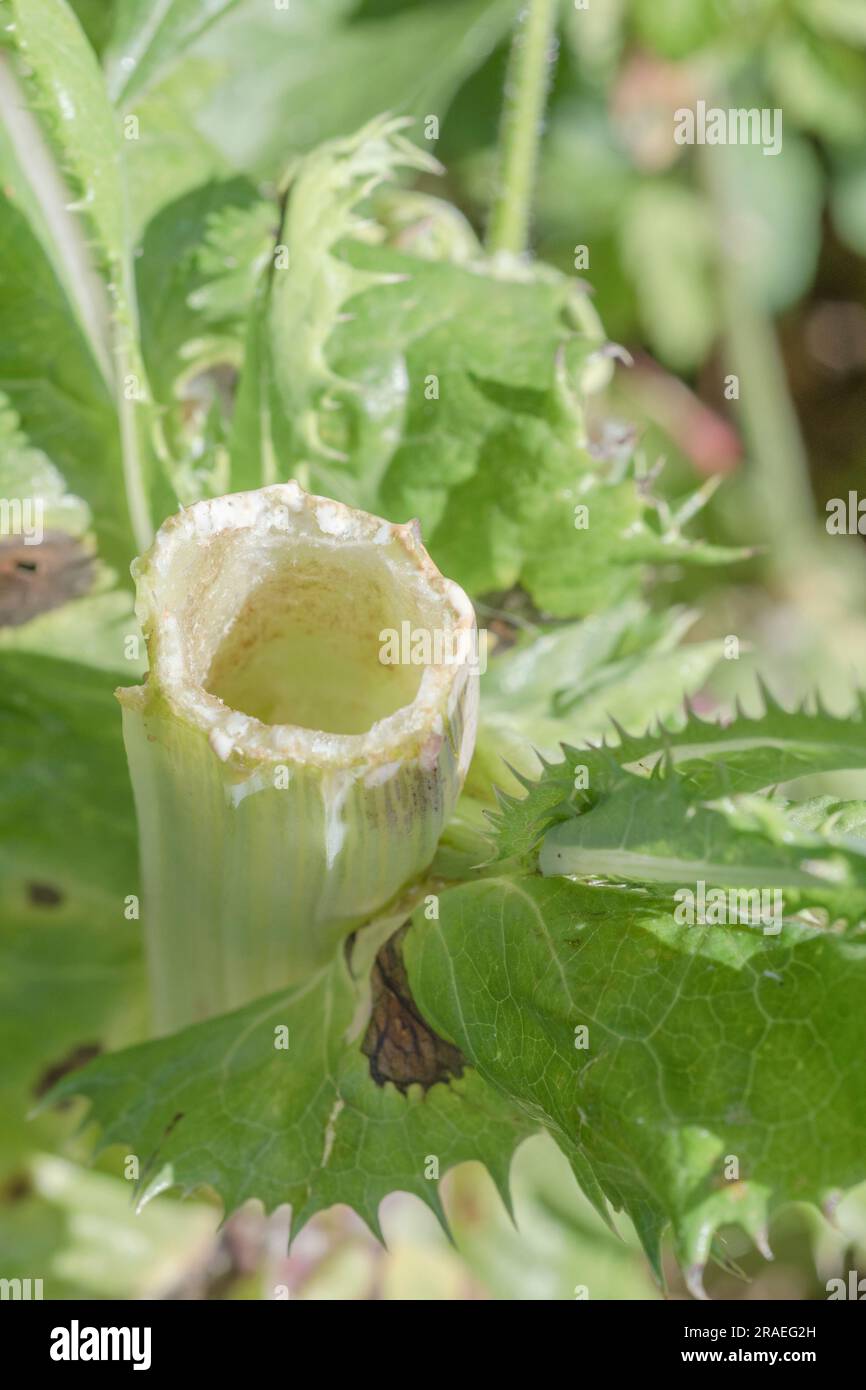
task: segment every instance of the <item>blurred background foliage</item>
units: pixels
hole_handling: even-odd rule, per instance
[[[589,250],[585,276],[609,334],[634,356],[597,406],[597,430],[633,432],[650,465],[665,459],[665,485],[675,497],[701,477],[725,476],[707,511],[709,535],[721,544],[756,546],[754,559],[733,569],[658,572],[657,599],[700,607],[692,638],[739,637],[742,660],[724,663],[703,697],[708,704],[751,692],[750,651],[787,701],[820,685],[830,702],[844,709],[853,680],[866,681],[866,556],[859,538],[826,536],[826,500],[866,486],[866,13],[862,0],[590,0],[586,9],[563,0],[533,230],[535,254],[573,275],[577,247]],[[420,178],[417,187],[454,200],[481,234],[496,179],[495,149],[514,0],[290,0],[211,0],[172,8],[176,18],[134,67],[125,61],[146,0],[73,0],[121,112],[139,120],[125,150],[137,236],[177,235],[184,197],[212,180],[244,179],[258,193],[273,194],[293,157],[390,109],[422,118],[437,117],[444,179]],[[471,1164],[450,1174],[444,1185],[455,1245],[413,1199],[394,1195],[384,1209],[385,1252],[345,1209],[315,1219],[285,1257],[285,1221],[245,1210],[219,1230],[219,1212],[206,1201],[159,1198],[135,1218],[115,1159],[81,1169],[74,1141],[65,1158],[13,1156],[0,1197],[0,1233],[6,1278],[50,1269],[53,1291],[92,1297],[297,1298],[572,1298],[585,1285],[593,1298],[659,1297],[632,1235],[608,1232],[578,1192],[563,1157],[541,1137],[523,1146],[515,1165],[516,1230],[483,1171]],[[822,1297],[826,1279],[866,1260],[866,1202],[854,1193],[832,1218],[789,1208],[770,1231],[773,1265],[731,1232],[728,1265],[707,1275],[710,1294],[727,1297]],[[672,140],[673,112],[700,99],[716,105],[781,108],[784,121],[783,153],[773,159],[744,148],[679,147]],[[13,1050],[27,996],[25,980],[10,988],[6,1041]],[[41,1120],[38,1139],[48,1145],[70,1124],[64,1116]],[[739,400],[726,399],[725,379],[739,377]],[[671,1292],[687,1296],[671,1261]]]
[[[826,698],[843,708],[852,679],[866,677],[866,643],[862,621],[866,560],[857,538],[821,544],[826,502],[855,488],[866,467],[866,13],[859,0],[588,0],[563,0],[538,186],[532,248],[539,257],[574,275],[576,247],[589,251],[585,277],[610,335],[636,358],[597,405],[608,434],[621,414],[650,463],[665,459],[665,485],[674,496],[693,484],[695,475],[731,475],[706,514],[710,539],[765,548],[750,567],[689,574],[685,588],[662,572],[657,581],[666,599],[702,600],[705,630],[739,635],[746,659],[717,682],[726,697],[748,689],[749,643],[771,654],[781,694],[797,695],[814,686],[817,666]],[[140,18],[135,1],[76,0],[75,8],[104,64],[113,100],[140,123],[126,150],[135,225],[142,234],[162,210],[176,236],[178,200],[206,182],[243,175],[271,193],[295,156],[387,109],[419,117],[415,138],[444,162],[445,178],[421,177],[419,187],[454,201],[482,233],[496,180],[496,141],[515,0],[214,0],[186,7],[187,19],[149,47],[147,61],[130,70],[124,43]],[[679,147],[671,138],[674,112],[701,99],[712,105],[781,109],[783,152],[766,158],[754,147]],[[434,116],[439,140],[425,142],[422,121]],[[738,376],[739,400],[725,398],[729,374]]]

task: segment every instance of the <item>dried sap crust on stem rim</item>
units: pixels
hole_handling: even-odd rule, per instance
[[[150,669],[146,685],[117,691],[123,705],[141,710],[158,694],[169,712],[204,732],[221,761],[254,762],[286,761],[333,769],[367,766],[371,770],[412,755],[434,756],[431,740],[443,734],[442,719],[466,695],[473,697],[472,674],[466,664],[388,667],[379,663],[380,632],[408,617],[417,628],[471,634],[475,626],[474,610],[464,591],[438,571],[423,546],[416,522],[397,525],[331,500],[311,495],[292,482],[197,503],[165,521],[147,555],[132,565],[137,587],[136,612],[146,638]],[[406,698],[357,731],[328,730],[296,719],[265,719],[231,706],[219,693],[239,687],[243,667],[257,648],[275,647],[280,669],[258,673],[275,684],[290,681],[303,706],[310,693],[323,696],[315,669],[298,670],[298,657],[343,655],[344,670],[326,672],[348,682],[361,678],[373,712],[388,698],[369,684],[391,681]],[[319,625],[319,647],[311,653],[302,639]],[[290,708],[292,691],[281,690],[272,699]],[[337,693],[351,704],[354,691],[345,685]],[[301,676],[313,683],[313,692],[299,690]]]
[[[402,623],[451,635],[448,651],[471,651],[475,625],[473,606],[460,588],[443,577],[426,554],[415,524],[397,525],[313,495],[290,483],[195,504],[163,524],[148,554],[136,563],[137,613],[146,637],[150,667],[145,685],[119,691],[139,826],[145,923],[156,1030],[163,1033],[305,979],[326,964],[347,934],[375,914],[428,867],[460,791],[474,746],[479,677],[470,664],[388,665],[380,661],[382,630],[399,630]]]

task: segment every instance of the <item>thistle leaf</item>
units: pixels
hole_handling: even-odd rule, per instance
[[[173,1185],[188,1193],[205,1184],[217,1191],[229,1212],[253,1196],[269,1209],[290,1202],[295,1234],[315,1212],[339,1202],[351,1204],[377,1235],[379,1202],[394,1189],[413,1192],[444,1221],[437,1180],[455,1163],[474,1158],[486,1164],[506,1199],[511,1156],[517,1144],[538,1126],[469,1068],[425,1088],[418,1082],[375,1081],[355,1022],[361,996],[342,955],[306,984],[173,1035],[101,1058],[62,1081],[50,1098],[53,1102],[79,1094],[92,1101],[92,1117],[101,1127],[101,1147],[123,1140],[141,1159],[140,1199]]]
[[[859,934],[837,934],[792,923],[776,938],[747,927],[677,927],[667,905],[648,894],[531,877],[487,879],[443,894],[438,923],[416,918],[405,945],[409,978],[415,997],[435,1029],[458,1046],[484,1079],[546,1126],[568,1154],[576,1151],[611,1205],[629,1214],[656,1269],[663,1232],[671,1228],[677,1253],[696,1295],[716,1230],[737,1223],[764,1247],[769,1214],[784,1201],[822,1201],[866,1178],[866,1023],[861,1004],[866,981],[866,943]]]

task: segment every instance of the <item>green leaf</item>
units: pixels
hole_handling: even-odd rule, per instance
[[[159,69],[158,80],[132,98],[140,132],[125,151],[134,224],[139,229],[165,204],[210,179],[241,173],[276,181],[282,177],[288,160],[369,121],[383,108],[443,119],[453,92],[485,59],[510,27],[516,0],[445,0],[434,6],[401,7],[376,17],[357,13],[357,0],[292,0],[286,9],[256,0],[242,0],[184,49],[178,64]]]
[[[113,672],[97,669],[100,642],[109,644],[113,618],[95,606],[122,596],[107,594],[72,602],[13,631],[38,646],[38,629],[45,645],[54,640],[54,655],[0,651],[0,1021],[0,1045],[5,1061],[0,1097],[0,1168],[13,1169],[33,1146],[55,1143],[69,1128],[68,1118],[44,1114],[34,1126],[25,1123],[39,1092],[96,1048],[118,1047],[145,1032],[145,1005],[139,920],[126,914],[131,896],[139,894],[135,822],[113,686],[130,675],[118,671],[124,651],[118,635]],[[91,668],[56,656],[66,643],[95,664]]]
[[[758,719],[740,715],[726,724],[702,719],[690,708],[676,726],[659,725],[642,735],[631,735],[616,725],[617,742],[579,748],[562,744],[563,761],[546,763],[539,780],[523,777],[524,797],[502,794],[500,808],[491,818],[497,828],[499,859],[529,856],[551,824],[570,820],[587,800],[587,792],[575,784],[579,768],[586,771],[578,780],[598,794],[621,782],[620,771],[625,770],[634,781],[622,783],[624,796],[639,795],[641,786],[663,760],[687,783],[692,801],[756,792],[818,772],[866,768],[866,706],[850,718],[835,718],[824,712],[784,711],[764,689],[765,711]]]
[[[252,184],[244,178],[222,181],[212,181],[169,204],[147,226],[137,267],[137,284],[141,310],[142,346],[155,396],[164,405],[170,405],[180,377],[195,370],[197,362],[206,358],[207,350],[195,351],[196,344],[214,327],[223,339],[230,322],[234,326],[239,348],[243,340],[242,321],[254,293],[254,284],[249,284],[262,251],[262,238],[258,231],[267,209],[272,233],[277,220],[276,209],[263,202]],[[226,282],[238,289],[214,320],[205,317],[203,310],[214,303],[217,293],[226,300]],[[227,226],[233,230],[242,229],[241,236],[226,246],[220,232]],[[270,253],[273,235],[264,242]],[[204,295],[201,307],[196,301]]]
[[[60,530],[78,538],[85,534],[90,524],[90,511],[85,502],[68,491],[61,475],[44,452],[30,446],[20,427],[20,421],[5,395],[0,391],[0,496],[6,499],[30,499],[42,530]],[[13,534],[13,528],[4,515],[0,520],[0,536]],[[10,509],[8,520],[14,519]]]
[[[120,447],[110,385],[103,375],[78,313],[66,296],[54,257],[46,253],[44,241],[35,233],[28,217],[28,205],[13,177],[7,196],[0,198],[0,302],[5,330],[0,341],[0,380],[5,398],[11,401],[30,446],[41,451],[61,473],[70,491],[88,503],[100,548],[107,562],[126,567],[132,554],[126,501],[111,464],[119,459]],[[71,261],[70,275],[77,275],[77,261]]]
[[[137,854],[134,817],[114,688],[128,673],[110,673],[43,656],[6,652],[0,654],[0,748],[0,863],[9,884],[24,885],[28,878],[42,879],[61,891],[95,896],[110,895],[117,920],[122,921],[124,896],[137,890]]]
[[[814,773],[866,767],[866,702],[861,695],[855,714],[837,719],[821,708],[786,711],[763,686],[764,713],[751,719],[740,713],[727,723],[700,719],[691,708],[677,729],[660,728],[636,738],[623,733],[616,756],[622,765],[641,765],[647,771],[663,756],[670,759],[700,792],[707,795],[756,791]]]
[[[81,220],[69,205],[73,197],[61,177],[34,113],[28,109],[24,92],[16,76],[14,65],[4,53],[0,59],[0,158],[5,196],[27,221],[31,235],[38,240],[42,253],[51,265],[85,341],[83,349],[91,355],[107,385],[112,383],[110,332],[106,300],[94,271]]]
[[[110,675],[45,656],[0,653],[0,1026],[0,1044],[5,1060],[0,1099],[0,1167],[11,1170],[37,1145],[54,1144],[69,1127],[68,1118],[45,1114],[32,1126],[25,1122],[38,1097],[66,1068],[79,1064],[95,1049],[121,1046],[144,1033],[145,1009],[139,921],[126,917],[127,899],[139,891],[134,816]]]
[[[520,579],[542,608],[556,617],[599,611],[638,590],[644,564],[720,565],[748,558],[748,550],[711,546],[681,534],[679,515],[670,515],[664,500],[652,495],[651,480],[640,471],[637,458],[621,481],[602,467],[578,479],[578,483],[535,498],[536,510],[528,516],[525,541],[526,561]],[[682,508],[687,519],[704,504],[706,488],[702,488]],[[658,530],[660,517],[664,519],[664,531]],[[572,480],[576,461],[572,455]]]
[[[23,1266],[24,1275],[34,1267],[46,1271],[44,1297],[131,1299],[169,1297],[189,1276],[189,1269],[210,1256],[218,1217],[211,1204],[197,1203],[180,1204],[170,1199],[154,1200],[143,1213],[133,1210],[127,1177],[114,1178],[53,1156],[39,1155],[29,1164],[28,1173],[34,1189],[32,1202],[57,1216],[61,1228],[40,1262]],[[72,1291],[63,1295],[61,1280],[74,1282]]]
[[[327,426],[321,414],[335,409],[334,388],[341,383],[326,359],[326,347],[350,298],[368,285],[381,282],[383,277],[351,267],[333,254],[336,243],[361,225],[355,207],[400,168],[432,171],[439,166],[401,134],[405,122],[379,117],[353,136],[326,144],[297,168],[269,278],[262,281],[250,324],[246,367],[237,404],[232,451],[233,468],[251,486],[276,481],[276,457],[284,460],[283,467],[344,457],[344,453],[322,437]],[[320,468],[311,480],[327,494],[326,479]],[[380,387],[379,418],[387,413],[389,402]],[[388,425],[375,421],[379,435]]]
[[[580,814],[548,830],[539,857],[539,870],[546,876],[562,874],[646,883],[685,884],[698,880],[726,886],[752,888],[866,887],[866,857],[862,846],[820,836],[786,815],[782,806],[753,799],[745,805],[737,800],[708,805],[697,799],[677,773],[642,781],[625,774],[596,797],[590,789],[591,805]]]
[[[817,155],[806,141],[785,130],[782,157],[768,157],[756,146],[731,144],[713,151],[713,158],[721,163],[718,176],[725,180],[730,205],[747,209],[749,233],[739,259],[747,293],[773,314],[788,308],[806,292],[812,284],[821,247],[821,221],[825,194],[823,174]]]
[[[669,1225],[693,1293],[700,1295],[702,1270],[711,1252],[714,1231],[738,1223],[766,1250],[766,1221],[781,1201],[823,1201],[866,1176],[866,1023],[861,1005],[866,979],[866,942],[791,923],[774,939],[744,927],[677,927],[665,906],[646,895],[529,877],[485,880],[442,895],[438,923],[416,918],[405,945],[411,988],[431,1025],[457,1045],[491,1084],[543,1122],[569,1155],[579,1155],[608,1200],[631,1217],[657,1270],[661,1235]]]
[[[730,12],[732,7],[729,0],[634,0],[632,6],[633,20],[639,39],[648,47],[666,58],[677,60],[685,58],[707,46],[723,34],[725,26],[736,22]],[[759,0],[758,8],[767,7],[768,0]],[[735,18],[742,24],[744,19],[738,11]]]
[[[247,316],[262,268],[271,258],[279,217],[276,205],[263,200],[246,178],[210,182],[166,206],[147,227],[137,268],[138,297],[142,307],[142,346],[154,396],[161,406],[160,431],[165,467],[184,506],[206,496],[221,495],[243,484],[229,475],[228,443],[236,380],[243,358]]]
[[[213,27],[192,53],[215,68],[222,79],[202,108],[189,110],[190,117],[226,158],[232,168],[272,176],[280,172],[289,156],[350,132],[384,110],[421,117],[433,112],[442,119],[457,88],[489,55],[509,30],[517,8],[514,0],[441,0],[435,5],[400,6],[377,18],[358,14],[356,0],[293,0],[286,10],[245,0],[224,21]]]
[[[80,889],[61,876],[49,877],[50,865],[32,857],[23,872],[32,867],[31,887],[8,880],[0,897],[0,1043],[5,1061],[0,1089],[0,1174],[13,1172],[36,1146],[55,1145],[69,1136],[71,1116],[42,1112],[34,1122],[27,1123],[39,1098],[64,1071],[80,1065],[97,1050],[124,1046],[145,1033],[146,1007],[138,922],[124,920],[123,899],[92,885]],[[135,877],[128,877],[125,887],[134,892]]]
[[[117,8],[121,0],[70,0],[70,4],[80,23],[95,53],[101,55],[109,42]]]
[[[818,37],[804,27],[793,27],[786,33],[780,34],[768,51],[767,66],[775,97],[788,119],[831,143],[854,144],[862,141],[866,133],[866,112],[861,98],[866,76],[866,54],[843,44]]]
[[[738,555],[697,546],[680,535],[680,526],[705,500],[702,491],[672,517],[651,494],[650,479],[622,458],[598,459],[587,450],[582,395],[607,381],[617,349],[606,343],[597,317],[576,285],[551,270],[514,271],[514,279],[481,260],[464,264],[407,255],[381,243],[384,231],[360,216],[365,199],[401,165],[424,170],[430,162],[400,135],[401,124],[380,119],[347,140],[332,142],[298,165],[272,270],[262,283],[253,310],[232,438],[232,475],[249,487],[290,472],[308,488],[400,521],[417,516],[436,564],[474,594],[524,584],[540,607],[558,617],[587,612],[635,593],[646,559],[714,563]]]
[[[259,275],[271,259],[277,213],[275,205],[259,199],[246,206],[227,206],[214,211],[209,218],[196,259],[201,284],[189,294],[190,306],[202,314],[205,320],[216,325],[239,324],[245,317],[255,291]]]
[[[11,42],[24,88],[58,163],[60,175],[77,200],[75,207],[89,236],[91,252],[104,279],[105,317],[110,318],[113,355],[112,381],[120,432],[122,469],[131,526],[137,548],[144,549],[152,536],[152,495],[158,482],[148,451],[148,390],[137,341],[137,318],[128,234],[125,222],[125,194],[121,168],[119,131],[95,56],[66,0],[3,0],[12,22],[7,26],[7,42]]]
[[[866,14],[858,0],[797,0],[797,8],[802,18],[817,31],[854,45],[866,46]]]
[[[866,839],[866,801],[860,800],[845,801],[829,795],[821,795],[798,802],[787,803],[786,812],[794,824],[828,836],[843,837],[843,841],[852,841],[856,847]]]
[[[556,758],[565,725],[587,739],[601,739],[610,729],[611,718],[629,727],[641,720],[668,718],[681,710],[683,694],[700,688],[722,653],[716,642],[681,643],[693,620],[693,615],[675,607],[662,614],[651,614],[644,604],[635,601],[606,608],[603,614],[520,637],[511,649],[494,652],[482,681],[481,738],[501,747],[503,756],[522,765],[521,750],[528,744],[550,758]],[[489,617],[482,606],[481,618]]]
[[[126,657],[131,675],[142,670],[142,661],[133,656],[140,640],[129,591],[114,588],[115,576],[97,558],[90,529],[91,515],[86,503],[66,488],[63,478],[42,450],[32,448],[21,431],[19,419],[0,391],[0,494],[6,501],[7,511],[0,520],[0,556],[7,570],[0,591],[0,648],[40,653],[115,671]]]
[[[574,767],[560,766],[565,785],[554,774],[564,728],[579,730],[584,738],[601,740],[610,729],[611,718],[633,725],[639,717],[669,718],[681,709],[682,692],[698,689],[714,667],[720,654],[718,643],[679,644],[694,619],[681,609],[653,615],[637,601],[609,609],[602,615],[521,637],[510,650],[494,651],[482,680],[482,697],[476,750],[456,819],[447,830],[436,869],[446,878],[465,877],[490,858],[490,827],[485,815],[493,809],[493,820],[500,828],[497,858],[524,857],[536,843],[540,832],[534,818],[549,805],[557,811],[574,789]],[[460,838],[466,857],[459,875],[444,862]],[[543,803],[532,800],[537,776],[552,777],[551,786],[539,790]],[[497,795],[508,809],[505,817],[495,811]]]
[[[314,484],[402,521],[417,516],[436,564],[474,594],[525,584],[541,608],[561,617],[593,610],[602,596],[611,603],[635,591],[643,556],[629,549],[630,528],[637,548],[643,505],[636,480],[615,481],[587,454],[576,388],[602,338],[586,338],[574,325],[571,287],[565,280],[510,282],[492,277],[481,265],[470,268],[353,246],[350,260],[354,270],[395,279],[354,296],[349,319],[328,335],[328,367],[335,375],[329,391],[306,402],[316,410],[318,455],[308,446],[302,455]],[[292,393],[282,404],[286,412],[304,407]],[[281,380],[299,382],[279,365]],[[575,508],[586,508],[578,530]]]
[[[537,1127],[469,1070],[424,1090],[416,1083],[404,1094],[392,1081],[376,1084],[358,1036],[359,989],[341,956],[305,984],[159,1040],[101,1058],[60,1083],[51,1099],[82,1095],[92,1101],[92,1117],[101,1125],[103,1145],[123,1140],[142,1158],[142,1198],[176,1184],[186,1192],[205,1184],[217,1190],[228,1212],[255,1196],[268,1208],[291,1202],[295,1232],[318,1210],[338,1202],[350,1204],[378,1234],[378,1204],[394,1188],[415,1193],[444,1220],[436,1179],[455,1163],[474,1158],[485,1163],[507,1199],[509,1160],[516,1144]],[[280,1030],[286,1029],[287,1047],[278,1045]]]
[[[136,1213],[130,1201],[128,1180],[90,1171],[76,1163],[42,1153],[32,1157],[14,1173],[0,1203],[0,1236],[6,1278],[33,1278],[36,1269],[44,1285],[44,1299],[123,1298],[164,1298],[177,1289],[190,1269],[209,1256],[218,1218],[212,1205],[188,1203],[181,1207],[172,1199],[154,1200],[144,1213]]]
[[[0,1240],[4,1254],[4,1277],[25,1279],[34,1277],[32,1272],[36,1269],[46,1271],[54,1254],[64,1242],[66,1231],[62,1214],[28,1190],[29,1176],[20,1172],[12,1174],[11,1180],[23,1197],[13,1202],[6,1201],[0,1208]],[[62,1298],[80,1297],[82,1291],[74,1282],[64,1278],[46,1280],[43,1273],[42,1278],[49,1297]]]
[[[185,51],[211,26],[237,6],[239,0],[155,0],[125,0],[118,8],[113,34],[104,56],[108,94],[116,104],[128,105],[163,76],[167,69],[181,61]]]
[[[662,179],[641,183],[626,204],[620,234],[622,260],[637,289],[642,324],[650,343],[664,361],[679,370],[690,369],[704,360],[715,336],[718,318],[713,275],[715,244],[711,216],[703,199],[693,189]]]
[[[219,71],[203,59],[188,57],[182,64],[136,102],[135,108],[124,120],[134,119],[138,123],[132,128],[137,138],[125,140],[124,161],[128,194],[130,238],[139,239],[153,218],[167,205],[210,181],[227,179],[240,172],[213,143],[208,126],[197,123],[197,115],[219,87]]]
[[[111,274],[118,274],[124,259],[124,238],[120,173],[120,149],[115,118],[107,100],[99,67],[75,17],[64,0],[5,0],[14,27],[11,31],[14,50],[22,61],[25,85],[37,101],[39,118],[51,143],[62,161],[62,172],[81,203],[81,209],[96,234],[98,252],[104,256]]]

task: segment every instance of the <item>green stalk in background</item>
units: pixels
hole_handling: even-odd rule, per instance
[[[788,605],[781,620],[768,614],[769,625],[755,629],[779,686],[804,696],[818,688],[833,709],[851,709],[855,686],[861,685],[866,671],[861,654],[864,650],[863,598],[866,593],[866,569],[860,547],[829,536],[816,511],[807,452],[787,376],[776,324],[748,272],[748,247],[743,242],[741,196],[723,151],[706,145],[700,149],[700,168],[717,233],[717,273],[726,366],[739,380],[739,413],[746,449],[745,479],[752,516],[760,518],[766,542],[766,572],[774,597]],[[724,107],[730,99],[723,90],[712,99]]]
[[[426,868],[458,796],[474,746],[479,677],[468,659],[382,664],[383,631],[440,634],[443,652],[470,658],[475,631],[474,612],[462,589],[442,577],[425,552],[413,523],[401,527],[312,495],[291,483],[198,503],[164,523],[147,555],[135,564],[138,615],[146,636],[150,669],[145,685],[119,692],[139,824],[145,926],[156,1031],[165,1033],[313,976],[351,932]]]
[[[731,365],[740,380],[740,415],[750,455],[750,479],[755,502],[763,515],[776,517],[769,561],[775,579],[783,581],[802,571],[805,556],[814,557],[818,538],[807,456],[788,384],[775,326],[770,312],[757,301],[740,262],[736,228],[736,200],[728,179],[726,166],[712,147],[702,147],[701,168],[718,231],[718,270],[723,329]]]
[[[500,134],[500,162],[497,192],[488,227],[487,248],[491,256],[503,251],[520,256],[527,248],[539,144],[552,64],[552,53],[558,4],[556,0],[529,0],[518,20],[509,59]]]

